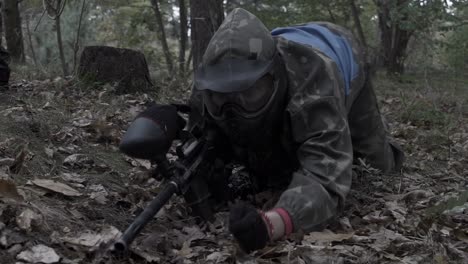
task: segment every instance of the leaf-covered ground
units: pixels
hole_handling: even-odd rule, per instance
[[[220,212],[213,223],[197,225],[180,198],[174,198],[143,231],[132,245],[132,253],[120,258],[104,254],[105,243],[117,237],[161,187],[158,182],[148,176],[149,162],[125,157],[117,149],[119,139],[134,116],[153,100],[150,95],[115,95],[111,86],[105,85],[94,90],[85,89],[78,83],[61,79],[38,81],[13,80],[9,89],[0,92],[0,255],[1,263],[275,263],[468,263],[468,81],[442,75],[435,75],[425,78],[419,77],[391,80],[381,77],[375,82],[382,111],[388,120],[393,134],[403,146],[407,155],[406,165],[399,175],[384,175],[362,163],[354,168],[353,189],[348,198],[345,210],[335,222],[322,232],[295,235],[291,238],[249,255],[242,254],[225,227],[226,212]],[[188,95],[186,90],[164,94],[164,100],[180,100],[178,94]]]

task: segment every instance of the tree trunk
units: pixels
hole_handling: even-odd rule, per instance
[[[45,50],[46,48],[45,53],[45,60],[44,60],[46,65],[49,65],[51,63],[52,51],[50,47],[46,47]],[[40,40],[40,38],[37,39]],[[39,44],[40,46],[40,43]]]
[[[34,64],[37,68],[38,65],[36,56],[33,43],[32,40],[29,24],[30,20],[29,22],[28,16],[25,17],[26,21],[26,27],[28,39],[30,49]]]
[[[400,14],[400,17],[398,21],[392,20],[391,13],[394,8],[401,9],[403,5],[407,4],[405,0],[399,0],[395,2],[392,2],[388,0],[374,0],[377,6],[378,18],[378,23],[380,31],[381,53],[383,65],[386,69],[388,74],[392,75],[404,73],[404,62],[406,58],[406,50],[410,39],[413,33],[413,31],[403,29],[400,25],[404,22],[409,21],[408,15],[404,13]],[[396,4],[396,6],[391,6],[392,4]]]
[[[179,57],[179,71],[182,75],[185,71],[185,56],[187,40],[188,36],[187,35],[187,8],[185,2],[185,0],[178,0],[179,2],[180,25],[180,36]]]
[[[68,75],[68,69],[63,49],[63,46],[61,33],[60,16],[57,16],[55,20],[57,33],[57,39],[60,57],[63,73],[64,77]]]
[[[2,16],[3,10],[3,2],[0,1],[0,47],[2,44],[3,31],[3,20]]]
[[[170,76],[173,72],[173,65],[172,58],[167,42],[166,35],[163,22],[162,15],[160,11],[159,4],[158,0],[151,0],[152,5],[155,13],[156,22],[157,24],[158,36],[161,42],[167,65]]]
[[[17,0],[4,0],[4,9],[3,7],[4,15],[3,13],[5,32],[5,36],[7,45],[7,49],[10,54],[13,61],[16,62],[24,63],[24,48],[23,39],[19,9]]]
[[[114,86],[117,93],[126,93],[142,91],[146,92],[153,88],[153,84],[151,83],[150,76],[146,60],[143,53],[134,50],[102,46],[88,46],[83,49],[77,70],[77,75],[80,80],[87,83],[109,83]]]
[[[86,0],[83,0],[81,9],[79,21],[77,31],[76,38],[73,46],[73,50],[74,54],[73,55],[73,74],[77,73],[76,72],[76,68],[77,56],[79,49],[79,45],[81,29],[82,21],[86,6]]]
[[[223,5],[223,0],[217,0],[195,1],[190,1],[191,21],[191,33],[192,47],[193,69],[196,70],[200,62],[212,36],[221,24],[224,18]]]
[[[348,0],[353,18],[356,30],[357,30],[360,41],[363,46],[363,48],[366,52],[366,56],[367,54],[367,45],[364,33],[363,32],[362,26],[359,15],[359,12],[355,2],[355,0]]]
[[[193,55],[193,50],[191,46],[189,52],[185,67],[185,69],[189,69],[189,67],[190,67]]]

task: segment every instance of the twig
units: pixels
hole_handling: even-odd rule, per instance
[[[73,66],[73,74],[75,74],[76,67],[77,55],[79,48],[79,42],[80,36],[81,24],[85,8],[85,6],[86,0],[83,0],[82,5],[79,21],[76,38],[73,49],[74,49]]]
[[[402,180],[403,176],[402,178],[403,174],[401,172],[400,174],[400,178],[399,176],[400,180],[398,190],[398,192],[396,193],[401,194]]]
[[[279,245],[277,245],[273,247],[260,255],[261,256],[255,257],[257,258],[261,258],[266,255],[272,252],[273,252],[279,248]]]
[[[45,9],[44,9],[42,14],[39,20],[34,29],[34,33],[36,31],[40,23],[41,22],[44,15],[46,11]]]
[[[50,19],[55,20],[60,17],[63,12],[64,8],[66,4],[66,0],[57,0],[57,4],[56,8],[52,7],[52,4],[48,2],[50,1],[48,0],[43,0],[43,7],[46,11]],[[50,15],[49,10],[50,9],[52,9],[54,14],[52,15]]]

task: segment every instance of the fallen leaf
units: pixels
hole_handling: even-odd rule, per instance
[[[149,170],[150,168],[151,170],[151,162],[148,160],[139,159],[135,159],[138,164],[143,167]]]
[[[388,229],[384,228],[385,227],[380,227],[379,231],[377,233],[373,233],[369,236],[374,242],[369,244],[369,246],[377,251],[383,251],[389,247],[391,243],[396,242],[402,242],[409,241],[409,239],[400,234]]]
[[[90,198],[96,201],[101,204],[105,204],[107,201],[108,192],[107,191],[104,187],[104,186],[100,184],[98,185],[92,185],[87,188],[92,191],[89,195]]]
[[[2,236],[0,238],[0,245],[1,245],[5,248],[7,248],[15,244],[18,244],[23,243],[26,241],[28,241],[28,239],[24,234],[14,231],[10,229],[7,229],[2,232]]]
[[[343,217],[339,219],[339,222],[342,229],[347,232],[352,232],[353,230],[353,228],[350,222],[349,218],[345,217]]]
[[[6,109],[0,112],[1,113],[5,116],[7,116],[11,114],[12,112],[17,111],[23,112],[24,110],[24,108],[22,107],[12,107],[7,109]]]
[[[151,162],[148,160],[139,159],[131,158],[126,156],[125,158],[127,162],[129,162],[132,166],[137,167],[142,167],[147,169],[151,169]]]
[[[61,178],[69,182],[72,182],[81,184],[87,181],[86,180],[82,175],[75,173],[63,173],[59,176],[61,176]]]
[[[83,219],[85,218],[83,214],[81,214],[78,210],[74,209],[72,209],[68,211],[74,216],[72,217],[74,217],[78,219]]]
[[[11,255],[17,255],[23,248],[24,247],[20,244],[16,244],[14,245],[9,248],[8,248],[7,252]]]
[[[311,242],[330,242],[341,241],[352,238],[354,234],[355,233],[345,233],[343,234],[335,233],[327,229],[323,230],[325,231],[319,232],[312,232],[307,235],[304,236],[304,241]]]
[[[374,211],[370,213],[362,218],[364,220],[369,223],[380,223],[387,222],[391,221],[391,218],[387,215],[383,215],[381,211]]]
[[[94,162],[92,159],[87,156],[83,154],[72,154],[64,159],[63,164],[68,166],[75,167],[85,167],[85,166],[93,164]]]
[[[22,187],[18,187],[20,194],[28,200],[30,200],[29,197],[30,199],[33,195],[36,196],[43,196],[47,194],[48,192],[48,191],[42,188],[37,188],[26,186],[20,186]],[[30,180],[25,184],[29,185],[33,185],[33,184]]]
[[[46,102],[42,107],[43,110],[51,109],[53,107],[50,106],[50,102]]]
[[[183,228],[183,230],[186,234],[187,232],[187,241],[191,242],[192,241],[202,239],[206,237],[206,235],[202,232],[198,226],[187,227],[187,226]]]
[[[230,254],[226,252],[213,252],[206,257],[206,261],[212,261],[216,263],[221,263],[225,261],[226,261],[227,258],[229,258]]]
[[[37,179],[32,181],[33,185],[34,183],[35,185],[54,192],[60,193],[66,196],[81,196],[82,194],[68,185],[52,180],[46,179]]]
[[[88,231],[85,232],[76,237],[64,237],[62,240],[65,242],[76,245],[88,247],[97,247],[103,243],[107,243],[114,239],[115,239],[121,235],[121,232],[116,228],[112,226],[108,226],[99,233]]]
[[[25,261],[31,263],[46,263],[44,264],[53,263],[57,263],[60,259],[60,258],[55,251],[51,248],[47,246],[40,244],[35,246],[28,250],[23,251],[19,254],[17,255],[17,259]]]
[[[28,153],[27,146],[29,144],[26,144],[16,156],[16,157],[13,163],[9,166],[10,172],[15,173],[13,174],[18,174],[23,166],[25,159]]]
[[[442,213],[445,215],[453,215],[464,214],[468,213],[468,202],[465,202],[464,204],[457,206],[454,207],[448,210],[446,210]]]
[[[22,211],[21,214],[16,217],[16,222],[19,228],[26,231],[31,231],[32,224],[38,226],[41,222],[43,217],[30,209],[28,208]]]
[[[152,230],[152,233],[145,235],[141,235],[142,239],[138,242],[134,243],[133,252],[134,252],[144,258],[149,262],[154,261],[160,263],[159,259],[163,255],[169,254],[172,249],[172,244],[168,238],[167,240],[167,235],[168,231],[166,227],[162,226],[155,226],[155,230]]]
[[[52,158],[53,158],[54,154],[54,150],[50,148],[46,147],[45,146],[44,150],[47,156],[47,157]]]
[[[354,242],[361,243],[366,242],[370,242],[371,240],[371,238],[367,236],[361,236],[355,235],[350,239]]]
[[[72,123],[75,127],[86,128],[84,127],[89,127],[92,123],[92,121],[87,119],[78,119],[80,120],[73,121]]]
[[[344,259],[342,257],[338,256],[331,255],[331,256],[321,252],[315,252],[313,253],[305,254],[300,258],[304,259],[304,263],[324,264],[330,264],[328,263],[338,264],[342,264],[344,263]]]
[[[102,237],[102,242],[105,243],[109,242],[112,240],[116,239],[116,238],[121,236],[121,232],[116,227],[112,226],[105,226],[100,233],[101,239]]]
[[[146,260],[149,263],[161,263],[161,259],[159,256],[155,256],[150,253],[146,252],[145,251],[140,249],[139,247],[135,247],[132,251],[132,252]]]
[[[461,250],[455,247],[453,244],[449,243],[448,242],[448,246],[447,244],[446,247],[452,254],[457,256],[460,259],[464,261],[460,262],[461,263],[468,263],[468,253],[466,253],[466,246],[464,249],[462,246]]]
[[[0,167],[3,166],[10,166],[14,161],[14,159],[10,158],[4,158],[0,159]]]
[[[22,201],[23,199],[23,197],[19,194],[16,186],[14,182],[10,180],[6,179],[0,179],[0,198],[5,198],[12,199],[16,201]]]
[[[186,257],[190,254],[192,253],[192,249],[190,247],[190,241],[185,241],[183,244],[182,248],[178,251],[179,256]]]
[[[404,200],[406,202],[415,202],[429,197],[434,195],[433,194],[432,191],[420,190],[413,190],[415,191],[411,191],[403,195],[402,200]]]
[[[393,202],[386,202],[385,205],[389,212],[395,219],[396,223],[403,223],[405,220],[405,215],[407,214],[407,210],[403,206],[399,204],[395,201],[391,201]]]
[[[426,209],[426,215],[428,216],[432,215],[445,214],[453,209],[463,205],[466,202],[468,202],[468,191],[464,191],[464,192],[458,194],[457,197],[451,197],[435,206]]]

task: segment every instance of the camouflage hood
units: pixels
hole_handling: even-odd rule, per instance
[[[241,8],[235,8],[227,17],[212,38],[203,57],[202,64],[195,74],[195,85],[198,90],[210,90],[220,92],[237,92],[247,89],[257,80],[266,73],[273,67],[276,52],[275,43],[269,31],[261,21],[256,16]]]

